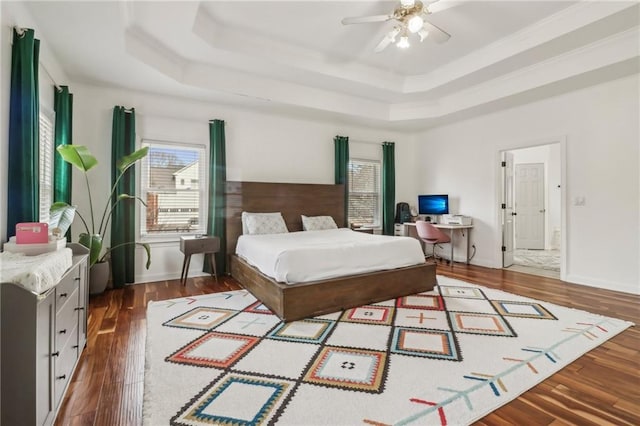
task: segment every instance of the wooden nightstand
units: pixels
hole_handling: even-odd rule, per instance
[[[220,248],[220,241],[218,237],[212,236],[204,236],[200,237],[192,236],[186,236],[184,237],[180,237],[180,251],[184,253],[184,257],[181,275],[181,284],[186,286],[186,280],[188,273],[191,256],[193,254],[210,254],[210,258],[213,275],[217,279],[217,274],[215,258],[214,254],[218,252]]]
[[[352,228],[353,231],[365,233],[372,234],[374,233],[373,230],[374,232],[373,228]]]

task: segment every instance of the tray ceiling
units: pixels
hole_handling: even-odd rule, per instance
[[[161,94],[317,116],[325,116],[395,128],[417,129],[501,109],[639,72],[639,7],[636,1],[569,2],[565,1],[439,1],[449,7],[431,15],[429,21],[451,34],[451,39],[444,44],[413,40],[411,47],[403,51],[392,44],[380,53],[374,53],[375,46],[393,26],[393,21],[342,26],[343,17],[388,14],[398,3],[384,1],[233,1],[180,2],[162,1],[97,2],[49,1],[26,3],[40,37],[72,81],[132,89]]]

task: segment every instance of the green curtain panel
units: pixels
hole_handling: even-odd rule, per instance
[[[116,164],[118,159],[135,151],[135,109],[128,110],[121,106],[114,107],[112,128],[111,185],[113,185],[119,173]],[[111,248],[123,243],[135,241],[135,199],[121,201],[116,205],[113,211],[111,226]],[[111,251],[111,259],[112,279],[114,288],[118,288],[135,281],[135,244],[129,244]],[[118,183],[114,194],[124,194],[135,195],[135,167],[130,167]],[[118,199],[113,194],[112,206]]]
[[[383,213],[382,211],[383,233],[386,235],[394,235],[394,215],[395,193],[395,163],[394,142],[384,142],[382,145],[383,154],[382,171],[382,201]]]
[[[334,136],[335,154],[335,164],[334,168],[335,180],[335,184],[344,184],[344,222],[341,226],[348,226],[349,187],[348,182],[349,147],[349,138],[344,136]]]
[[[227,270],[226,242],[225,201],[226,171],[225,126],[224,120],[215,119],[209,122],[210,147],[209,152],[209,174],[210,178],[208,199],[209,211],[207,219],[207,234],[217,236],[220,240],[220,250],[215,256],[217,270],[223,273]],[[203,267],[203,272],[212,273],[208,253],[205,257]]]
[[[39,218],[39,103],[38,84],[39,40],[35,39],[33,29],[13,29],[13,36],[10,93],[8,157],[7,203],[9,207],[7,213],[7,238],[15,234],[15,227],[18,222],[37,222]]]
[[[55,132],[54,137],[55,148],[61,145],[67,145],[72,144],[72,112],[73,96],[69,91],[68,86],[54,87]],[[72,204],[71,196],[72,176],[72,165],[64,161],[58,152],[54,150],[53,190],[54,188],[54,202],[60,201]],[[67,240],[71,242],[71,229],[67,233]]]

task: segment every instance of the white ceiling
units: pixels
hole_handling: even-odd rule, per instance
[[[441,10],[431,15],[429,21],[451,34],[450,40],[442,44],[414,39],[406,51],[391,45],[379,54],[372,50],[393,26],[393,21],[342,26],[342,17],[389,14],[399,2],[385,1],[233,1],[171,2],[127,1],[94,2],[60,1],[27,2],[27,8],[37,24],[37,35],[50,48],[71,81],[119,87],[202,100],[245,105],[291,113],[330,117],[392,128],[417,129],[505,108],[630,74],[640,72],[639,11],[638,1],[438,1]]]

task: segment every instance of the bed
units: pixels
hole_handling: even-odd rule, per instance
[[[417,264],[386,270],[365,272],[298,283],[282,282],[268,276],[236,254],[236,246],[242,231],[241,215],[242,211],[253,212],[281,212],[290,232],[302,231],[301,215],[314,216],[331,216],[339,226],[345,226],[343,185],[297,184],[285,183],[238,182],[229,181],[226,185],[226,235],[231,275],[274,313],[286,322],[319,315],[426,291],[432,290],[436,282],[434,264],[424,262],[424,257]]]

